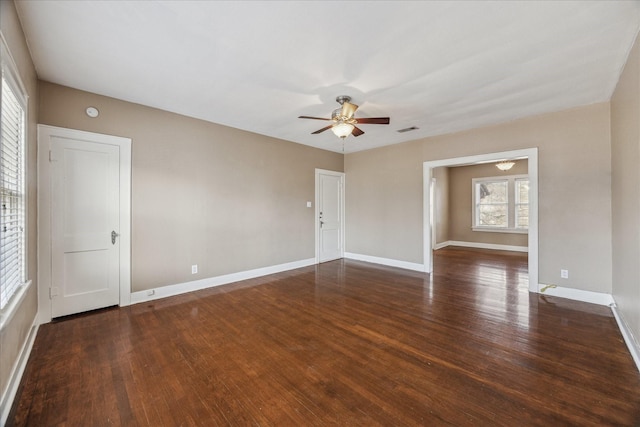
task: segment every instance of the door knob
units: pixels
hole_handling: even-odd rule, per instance
[[[111,238],[112,244],[116,245],[115,244],[116,242],[116,238],[120,235],[114,231],[112,231],[111,234]]]

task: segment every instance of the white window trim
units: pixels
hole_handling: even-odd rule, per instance
[[[517,175],[512,175],[472,178],[472,223],[471,225],[472,231],[505,233],[516,234],[528,234],[528,228],[515,227],[516,215],[515,203],[516,199],[515,194],[515,181],[521,179],[529,179],[528,174],[521,174]],[[508,181],[508,210],[507,208],[508,223],[508,227],[501,227],[477,225],[476,183],[485,182],[495,182],[498,181]]]
[[[11,321],[29,289],[32,282],[28,276],[28,246],[29,238],[28,215],[29,210],[28,201],[28,186],[26,180],[28,173],[28,166],[26,161],[29,157],[28,142],[29,138],[28,129],[28,95],[26,90],[19,75],[17,66],[11,54],[4,36],[0,31],[0,71],[13,90],[14,94],[23,108],[25,113],[24,138],[25,143],[24,152],[25,163],[23,168],[24,180],[24,228],[23,265],[25,277],[24,283],[18,287],[5,306],[0,311],[0,332]]]
[[[525,205],[529,208],[529,202],[525,203],[521,203],[519,200],[519,194],[517,186],[518,181],[526,181],[529,185],[529,177],[527,176],[524,178],[520,178],[516,177],[513,182],[513,189],[514,221],[514,228],[517,230],[528,230],[528,226],[526,227],[517,227],[518,219],[518,207],[521,205]]]
[[[528,234],[528,229],[522,228],[510,228],[502,227],[502,228],[487,226],[472,226],[472,231],[486,232],[497,233],[522,234]]]

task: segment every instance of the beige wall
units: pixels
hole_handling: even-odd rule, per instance
[[[346,251],[351,253],[374,256],[422,264],[423,203],[422,192],[422,151],[419,142],[410,142],[387,147],[345,155],[346,182],[345,186],[346,202],[345,228],[346,234]]]
[[[132,138],[132,290],[137,291],[307,259],[315,257],[314,238],[314,209],[306,207],[306,201],[315,201],[315,168],[343,171],[343,155],[267,137],[147,107],[89,93],[41,81],[40,88],[40,123]],[[91,119],[84,112],[87,106],[96,106],[100,112],[99,118]],[[198,264],[199,274],[191,275],[192,264]]]
[[[449,235],[449,240],[467,242],[527,247],[528,243],[528,235],[524,234],[472,231],[472,178],[491,177],[513,175],[527,175],[527,160],[517,160],[512,169],[507,172],[503,172],[497,169],[494,163],[454,167],[449,168],[449,200],[450,204]]]
[[[612,205],[613,227],[612,231],[613,249],[613,296],[625,320],[632,330],[637,341],[640,337],[640,38],[637,38],[612,98],[611,105],[612,183]]]
[[[346,243],[349,252],[423,264],[423,162],[503,151],[538,147],[539,163],[539,282],[598,292],[611,293],[611,172],[609,103],[601,103],[570,110],[527,118],[499,125],[405,143],[346,155],[347,190]],[[570,279],[560,279],[560,268],[569,269]]]
[[[32,285],[12,319],[0,332],[0,393],[4,396],[11,371],[15,365],[17,356],[26,339],[37,312],[37,295],[36,234],[37,204],[36,181],[36,134],[38,89],[36,74],[16,12],[12,1],[0,1],[0,30],[6,41],[28,95],[27,166],[27,241],[27,278],[33,280]]]

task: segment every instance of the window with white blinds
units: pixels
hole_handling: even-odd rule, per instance
[[[25,282],[25,183],[24,175],[25,165],[25,107],[15,85],[8,79],[3,66],[1,93],[0,126],[0,187],[1,194],[0,219],[0,310],[5,307],[11,298]]]

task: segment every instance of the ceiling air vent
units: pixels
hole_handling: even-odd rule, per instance
[[[398,130],[396,131],[399,133],[403,133],[411,131],[418,130],[419,128],[415,126],[412,126],[410,127]]]

